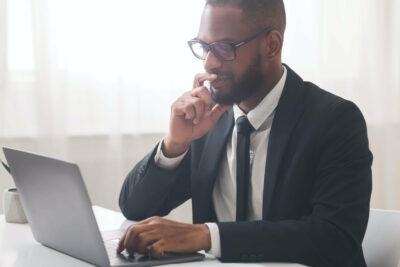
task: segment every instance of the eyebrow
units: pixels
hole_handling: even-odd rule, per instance
[[[226,41],[234,43],[240,42],[241,41],[237,41],[230,38],[219,39],[210,43],[205,42],[199,38],[197,37],[195,37],[194,40],[197,40],[202,42],[206,44],[209,44],[217,42]]]

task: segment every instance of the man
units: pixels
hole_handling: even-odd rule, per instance
[[[361,245],[368,221],[371,190],[371,173],[372,155],[369,149],[365,122],[360,111],[353,103],[333,95],[302,79],[286,65],[282,65],[281,56],[285,26],[285,10],[282,0],[208,0],[204,9],[197,38],[188,42],[196,58],[204,60],[205,73],[196,75],[193,88],[172,103],[169,133],[130,173],[126,179],[120,195],[120,209],[129,220],[143,220],[130,227],[121,239],[117,251],[149,253],[158,258],[164,252],[190,252],[206,250],[225,262],[256,262],[260,261],[293,262],[314,266],[366,266]],[[193,208],[193,224],[185,224],[153,216],[163,216],[191,197]],[[210,91],[203,85],[207,81],[211,83]]]

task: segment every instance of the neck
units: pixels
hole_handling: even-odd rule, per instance
[[[267,78],[260,88],[259,87],[257,91],[256,89],[256,93],[244,101],[243,101],[238,105],[241,110],[246,113],[246,114],[252,110],[268,95],[270,91],[274,88],[281,78],[284,72],[282,64],[280,62],[280,64],[273,68],[269,69],[266,75],[264,76],[267,77]]]

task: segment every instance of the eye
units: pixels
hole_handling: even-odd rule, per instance
[[[216,43],[213,45],[213,49],[214,49],[216,53],[218,53],[221,57],[229,59],[230,58],[233,56],[233,51],[234,51],[230,43],[225,43],[219,42],[221,43]]]
[[[206,46],[198,42],[195,42],[191,44],[191,46],[192,50],[196,56],[200,58],[204,58],[208,52],[209,50],[208,46]]]

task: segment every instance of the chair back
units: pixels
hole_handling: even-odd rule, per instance
[[[365,237],[362,245],[366,262],[368,267],[399,267],[400,251],[400,211],[381,210],[375,209],[370,209],[370,215]]]

